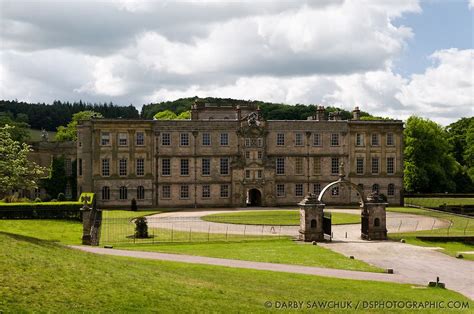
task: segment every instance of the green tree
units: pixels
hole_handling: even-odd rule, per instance
[[[459,165],[450,153],[451,148],[447,139],[447,134],[443,127],[430,120],[412,116],[406,121],[406,128],[404,132],[405,144],[404,158],[405,162],[404,178],[405,188],[408,192],[453,192],[456,188],[453,178],[458,170]]]
[[[39,166],[33,162],[28,160],[27,157],[31,149],[29,145],[14,140],[11,135],[12,126],[7,125],[0,128],[0,196],[2,197],[14,189],[30,189],[36,187],[39,180],[44,173],[45,169]]]
[[[466,167],[467,167],[467,173],[469,176],[472,182],[474,182],[474,121],[472,121],[469,126],[466,133],[466,147],[464,155],[463,155]]]
[[[10,112],[0,112],[0,127],[8,125],[14,127],[8,129],[13,140],[17,141],[22,143],[27,141],[30,137],[29,124],[23,121],[25,119],[24,115],[19,115],[16,120]]]
[[[68,179],[66,175],[65,160],[65,156],[60,156],[58,157],[53,157],[51,165],[51,170],[49,176],[41,181],[41,186],[45,188],[49,196],[56,199],[59,193],[64,193],[65,189]]]
[[[183,120],[187,119],[191,119],[191,113],[188,109],[188,111],[184,111],[179,114],[176,118],[177,119],[181,119],[179,120],[183,119]]]
[[[58,141],[77,141],[77,127],[78,121],[83,120],[89,120],[93,118],[103,118],[102,114],[94,111],[87,110],[76,113],[72,116],[72,121],[67,124],[67,126],[58,126],[57,131],[55,138]]]
[[[154,119],[159,120],[172,120],[177,119],[177,117],[175,113],[173,111],[169,110],[165,110],[160,112],[159,112],[154,115]]]

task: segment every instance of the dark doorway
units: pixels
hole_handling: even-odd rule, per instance
[[[248,206],[261,206],[262,204],[262,199],[261,192],[257,189],[250,189],[248,192]]]

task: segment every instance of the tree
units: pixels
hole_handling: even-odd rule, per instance
[[[12,126],[7,125],[0,128],[0,197],[4,196],[13,190],[18,189],[29,189],[37,187],[38,180],[43,176],[45,169],[39,166],[35,163],[27,159],[28,154],[31,150],[29,145],[14,140],[11,135]]]
[[[405,144],[405,149],[404,153],[405,163],[404,177],[405,189],[409,192],[454,192],[456,188],[453,178],[459,168],[459,165],[450,153],[451,147],[448,142],[446,131],[439,125],[432,121],[415,116],[411,116],[406,123],[406,128],[404,132]]]
[[[78,121],[83,120],[89,120],[93,118],[103,118],[102,114],[94,111],[87,110],[76,113],[72,116],[72,121],[68,123],[66,127],[60,125],[57,129],[57,132],[55,138],[58,141],[77,141],[77,127]]]
[[[41,186],[45,188],[49,196],[56,198],[60,193],[64,193],[65,189],[68,179],[66,175],[65,162],[65,156],[60,156],[52,158],[51,169],[50,173],[48,177],[41,180]]]
[[[472,121],[469,126],[467,131],[466,138],[466,148],[464,154],[464,159],[467,169],[467,173],[469,176],[472,182],[474,182],[474,121]]]
[[[461,166],[454,179],[456,184],[456,191],[465,193],[474,192],[474,117],[469,118],[462,118],[455,122],[447,126],[448,140],[451,146],[451,152],[453,156]]]
[[[188,109],[188,111],[184,111],[179,114],[176,118],[177,119],[181,119],[179,120],[183,119],[183,120],[187,119],[191,119],[191,113]]]
[[[177,118],[176,114],[170,110],[167,110],[159,112],[154,115],[154,119],[159,120],[173,120]]]
[[[22,143],[27,141],[30,137],[29,127],[28,123],[24,122],[24,115],[19,115],[15,120],[11,112],[0,112],[0,128],[6,125],[13,126],[13,128],[9,128],[9,131],[12,138],[14,140]]]

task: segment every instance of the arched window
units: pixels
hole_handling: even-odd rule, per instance
[[[137,189],[137,199],[139,200],[143,200],[145,197],[145,188],[142,186],[138,186]]]
[[[394,196],[395,194],[395,188],[394,183],[393,185],[392,183],[388,185],[388,187],[387,192],[388,196]]]
[[[379,185],[377,184],[373,184],[372,187],[372,192],[374,192],[379,193],[380,191]]]
[[[127,198],[127,191],[128,193],[127,187],[123,186],[121,186],[119,190],[119,199],[122,200],[126,200]]]
[[[310,223],[310,227],[311,229],[315,229],[317,224],[316,220],[314,219],[312,219]]]
[[[379,218],[375,218],[374,221],[374,227],[379,227],[380,225],[380,219]]]
[[[110,188],[108,186],[104,186],[103,188],[102,186],[102,200],[109,200],[110,198]]]

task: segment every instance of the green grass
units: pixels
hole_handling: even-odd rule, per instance
[[[465,302],[472,308],[474,304],[465,297],[452,291],[443,289],[413,287],[413,285],[350,280],[305,275],[170,262],[95,255],[69,249],[53,243],[14,235],[0,234],[0,276],[2,283],[0,290],[0,312],[163,312],[167,313],[184,312],[267,312],[263,304],[267,301],[286,300],[344,301],[349,300],[353,302],[372,300],[435,301],[456,301]],[[439,309],[430,312],[441,312]]]
[[[212,222],[237,224],[260,225],[271,225],[296,226],[300,224],[299,210],[266,210],[264,211],[250,211],[230,213],[225,213],[213,214],[201,217],[203,220]],[[336,225],[341,224],[356,224],[361,222],[360,214],[353,214],[334,212],[332,214],[332,224]]]
[[[42,132],[41,130],[33,129],[29,129],[30,137],[30,139],[28,140],[35,142],[41,141],[42,139],[41,134],[42,136]],[[48,134],[49,141],[54,141],[55,136],[57,132],[53,131],[48,131],[47,130]]]
[[[408,197],[404,200],[406,204],[414,205],[426,207],[438,207],[445,204],[448,205],[474,205],[474,198],[438,198],[434,197],[430,198],[408,198]]]

